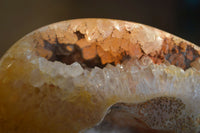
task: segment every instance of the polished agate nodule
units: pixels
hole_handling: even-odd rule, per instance
[[[0,60],[0,132],[3,133],[107,133],[144,133],[142,132],[163,133],[173,132],[182,133],[194,133],[200,131],[200,48],[189,42],[170,34],[151,27],[136,23],[124,21],[104,19],[79,19],[60,22],[46,26],[30,33],[14,44]]]

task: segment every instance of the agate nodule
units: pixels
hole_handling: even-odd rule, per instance
[[[136,23],[118,20],[102,19],[79,19],[60,22],[46,26],[30,33],[14,44],[0,60],[0,133],[72,133],[83,132],[87,133],[102,132],[136,133],[149,132],[155,133],[162,132],[179,132],[184,133],[195,132],[199,132],[200,120],[200,48],[189,42],[165,32],[151,27]]]

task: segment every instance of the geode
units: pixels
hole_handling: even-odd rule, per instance
[[[200,131],[200,48],[192,43],[160,30],[141,24],[125,21],[105,19],[76,19],[57,23],[43,27],[27,35],[15,43],[0,60],[0,133],[94,133],[107,133],[111,132],[120,133],[140,133],[144,132],[161,133],[173,132],[190,133]]]

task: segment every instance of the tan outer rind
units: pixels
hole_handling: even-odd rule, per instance
[[[84,66],[93,68],[94,66],[103,67],[107,64],[115,64],[121,63],[127,59],[135,57],[139,59],[143,56],[148,56],[152,59],[154,63],[159,64],[163,63],[167,64],[171,64],[182,68],[185,70],[190,68],[192,62],[200,58],[200,50],[198,47],[191,43],[175,36],[160,30],[147,26],[136,23],[124,21],[117,20],[103,19],[77,19],[75,20],[65,21],[47,26],[30,34],[29,37],[33,39],[35,47],[36,54],[47,59],[51,61],[60,61],[67,64],[71,64],[77,61]]]

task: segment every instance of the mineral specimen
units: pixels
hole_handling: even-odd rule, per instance
[[[125,21],[105,19],[77,19],[56,23],[37,30],[29,34],[14,44],[0,60],[0,133],[74,133],[83,132],[87,133],[102,132],[129,133],[138,132],[136,133],[149,132],[155,133],[162,132],[175,132],[188,133],[200,131],[200,48],[189,42],[170,34],[151,27],[140,24]]]

